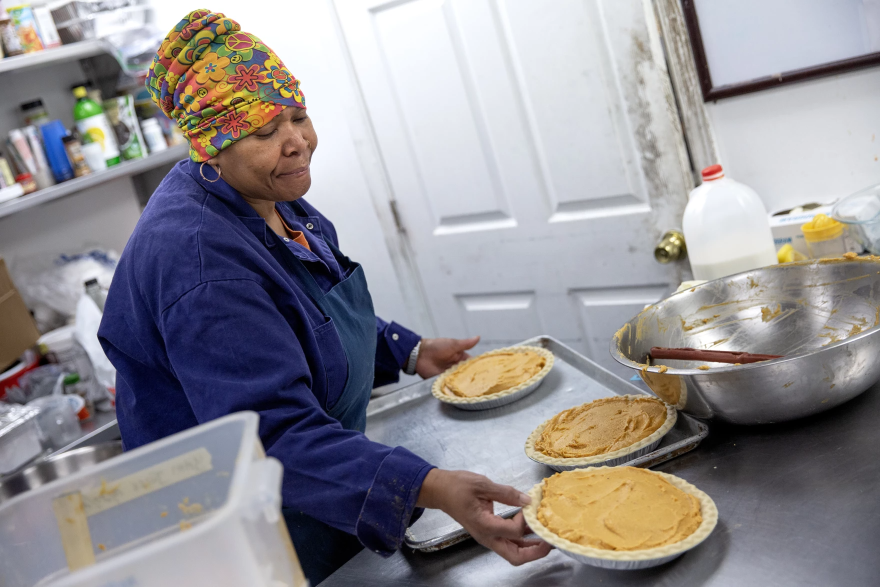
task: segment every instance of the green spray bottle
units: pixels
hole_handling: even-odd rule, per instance
[[[118,164],[121,159],[114,131],[110,125],[108,120],[101,107],[98,103],[88,97],[86,87],[80,86],[73,89],[73,93],[77,100],[73,110],[73,117],[84,144],[94,142],[100,144],[108,167]]]

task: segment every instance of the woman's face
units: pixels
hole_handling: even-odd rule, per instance
[[[309,167],[312,154],[317,146],[318,139],[306,109],[291,106],[286,108],[278,115],[254,134],[234,143],[210,160],[208,164],[219,170],[223,178],[246,198],[255,200],[278,201],[293,201],[303,196],[310,188],[311,180]]]

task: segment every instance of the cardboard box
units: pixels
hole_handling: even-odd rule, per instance
[[[773,238],[777,251],[786,244],[791,244],[794,249],[804,255],[809,256],[806,242],[800,226],[812,220],[814,216],[821,213],[830,216],[833,205],[805,204],[801,213],[790,214],[792,209],[782,210],[771,214],[769,219]]]
[[[4,370],[18,360],[25,350],[36,345],[40,333],[31,315],[20,294],[16,288],[8,271],[4,260],[0,257],[0,371]]]
[[[790,209],[778,211],[770,214],[769,219],[772,234],[777,251],[786,244],[790,244],[796,250],[809,258],[809,251],[801,227],[820,213],[831,217],[834,203],[825,205],[816,203],[801,205],[802,211],[792,214]],[[861,253],[865,250],[849,235],[849,229],[845,227],[844,236],[847,251]]]

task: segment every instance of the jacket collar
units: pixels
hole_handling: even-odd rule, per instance
[[[200,169],[201,164],[188,159],[188,172],[194,180],[210,194],[218,199],[260,240],[268,247],[274,247],[276,243],[265,220],[258,214],[256,210],[245,201],[238,192],[221,177],[214,181],[206,181],[202,176]],[[209,169],[204,169],[205,176],[211,179],[216,175],[213,168]]]

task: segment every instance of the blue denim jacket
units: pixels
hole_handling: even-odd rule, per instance
[[[260,414],[260,436],[267,453],[284,464],[283,503],[359,538],[367,548],[387,556],[398,548],[413,514],[422,481],[432,466],[403,447],[393,448],[369,441],[362,433],[345,429],[324,410],[345,387],[348,364],[339,338],[321,327],[327,320],[286,269],[278,251],[286,245],[305,264],[325,292],[347,275],[351,268],[337,263],[321,235],[338,244],[333,224],[302,199],[307,216],[296,216],[288,204],[278,204],[278,209],[291,229],[303,231],[312,251],[277,236],[264,221],[223,179],[211,184],[199,176],[198,165],[188,160],[178,163],[155,191],[122,255],[109,292],[98,337],[117,372],[117,415],[125,449],[130,449],[235,411],[252,410]],[[376,385],[397,381],[400,369],[420,337],[401,326],[377,318]]]

